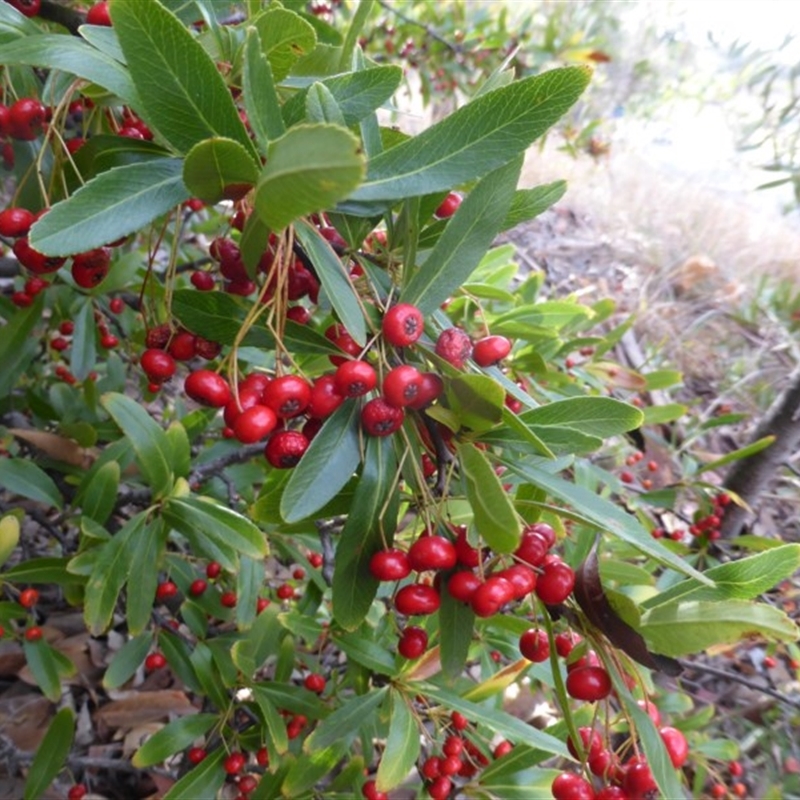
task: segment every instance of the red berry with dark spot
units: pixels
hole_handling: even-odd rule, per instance
[[[642,757],[633,757],[624,767],[624,775],[622,783],[622,787],[629,797],[645,800],[656,800],[659,795],[659,789],[646,760]]]
[[[267,460],[275,469],[289,469],[295,467],[309,447],[309,440],[302,432],[290,430],[281,430],[273,434],[267,443],[264,453]]]
[[[440,376],[433,372],[425,372],[421,374],[419,387],[416,398],[413,402],[409,403],[409,407],[418,410],[424,409],[433,403],[441,394],[444,388],[444,384]]]
[[[30,246],[27,237],[19,237],[14,243],[12,247],[12,251],[22,266],[38,275],[56,272],[65,263],[66,259],[62,257],[56,257],[46,256],[40,253]]]
[[[385,339],[391,344],[398,347],[404,347],[412,344],[420,338],[424,330],[424,318],[421,312],[417,307],[407,303],[400,303],[390,308],[384,316],[382,323],[382,331]]]
[[[403,409],[391,405],[382,397],[370,399],[363,407],[361,413],[361,419],[362,425],[368,434],[376,436],[387,436],[396,432],[402,425],[405,415]]]
[[[403,551],[395,548],[376,552],[370,560],[369,569],[374,578],[380,581],[393,581],[402,580],[410,574],[411,568],[407,554]]]
[[[33,141],[39,136],[43,129],[47,115],[46,107],[36,98],[28,97],[17,100],[9,109],[9,127],[11,137],[18,140],[27,141]]]
[[[389,404],[399,407],[412,406],[417,402],[422,386],[422,375],[416,368],[410,365],[401,365],[392,369],[385,375],[382,385],[382,393],[385,399]]]
[[[258,442],[270,434],[276,428],[278,420],[273,410],[265,405],[256,404],[243,411],[236,418],[233,425],[234,434],[239,441],[246,444]]]
[[[105,278],[108,273],[110,264],[110,250],[106,248],[98,248],[73,256],[71,272],[73,278],[78,286],[85,289],[91,289],[99,285]]]
[[[455,327],[444,330],[439,336],[435,346],[435,353],[458,369],[463,368],[472,351],[472,343],[470,338],[466,332],[459,328]]]
[[[510,340],[503,336],[494,335],[477,340],[473,346],[472,355],[473,360],[481,367],[487,367],[497,363],[507,356],[510,352],[512,346]]]
[[[272,380],[263,391],[263,402],[270,407],[278,417],[285,419],[294,417],[306,410],[311,398],[311,385],[298,375],[283,375]]]
[[[440,596],[434,587],[423,584],[410,584],[400,589],[397,593],[394,601],[397,611],[406,616],[431,614],[438,610],[440,603]]]
[[[352,398],[362,396],[373,390],[377,384],[377,375],[374,368],[368,362],[359,360],[346,361],[338,367],[334,375],[335,386],[340,396]]]
[[[202,405],[219,408],[225,406],[230,400],[232,395],[230,387],[223,377],[211,370],[196,370],[188,375],[184,384],[184,390],[189,397]]]

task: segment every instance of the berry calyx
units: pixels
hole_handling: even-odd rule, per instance
[[[388,436],[396,432],[402,425],[405,415],[403,409],[391,405],[382,397],[370,399],[363,407],[361,413],[361,422],[363,427],[368,434],[376,436]]]
[[[338,367],[334,375],[335,386],[340,396],[352,398],[362,396],[373,390],[377,384],[377,375],[372,365],[365,361],[358,360],[346,361]]]
[[[299,462],[309,445],[309,440],[302,432],[290,430],[281,430],[273,434],[268,441],[264,453],[266,458],[270,465],[277,469],[291,469]]]
[[[385,339],[392,345],[398,347],[408,346],[419,340],[424,330],[424,318],[421,312],[417,307],[407,303],[400,303],[390,308],[386,313],[382,321],[382,332]]]

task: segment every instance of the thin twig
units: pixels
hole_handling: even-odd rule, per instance
[[[442,36],[434,29],[428,25],[405,15],[394,7],[386,0],[378,0],[379,5],[387,11],[408,24],[420,28],[425,31],[426,35],[440,43],[456,55],[460,56],[463,52],[460,46],[451,42]]]

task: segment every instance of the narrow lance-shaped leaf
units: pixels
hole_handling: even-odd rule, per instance
[[[194,800],[215,800],[218,791],[225,781],[227,776],[222,763],[228,752],[221,747],[212,753],[208,754],[202,762],[194,767],[175,783],[164,796],[162,800],[185,800],[190,797]]]
[[[152,735],[136,752],[131,761],[133,765],[139,768],[151,766],[162,762],[176,753],[192,745],[194,741],[205,734],[219,719],[218,714],[198,713],[172,721]]]
[[[79,381],[84,380],[94,368],[96,360],[96,350],[97,324],[94,317],[94,304],[90,298],[85,298],[80,308],[74,316],[74,325],[70,361],[70,367],[73,374]]]
[[[420,730],[417,720],[410,710],[406,698],[398,691],[392,689],[391,696],[389,730],[386,742],[386,753],[392,756],[380,760],[376,777],[378,791],[389,791],[402,783],[414,766],[419,756],[420,748]]]
[[[330,715],[320,722],[314,731],[306,740],[303,747],[304,751],[308,753],[323,750],[338,741],[354,735],[360,727],[384,700],[388,687],[370,691],[365,695],[351,698]]]
[[[34,679],[44,695],[52,702],[58,702],[61,698],[61,685],[58,662],[53,649],[45,640],[33,641],[25,640],[22,645],[28,667]]]
[[[148,521],[143,530],[139,531],[136,537],[130,540],[125,548],[127,552],[129,590],[127,594],[126,616],[130,633],[136,635],[144,631],[150,621],[158,582],[158,569],[165,546],[169,530],[159,515]]]
[[[370,160],[366,183],[351,196],[356,202],[390,200],[448,190],[453,186],[476,179],[498,168],[520,154],[564,114],[585,89],[591,74],[589,69],[582,67],[567,67],[524,79],[481,96],[422,133]]]
[[[102,173],[79,189],[68,199],[57,204],[31,228],[30,243],[38,251],[50,256],[65,256],[102,246],[140,230],[165,213],[191,197],[182,180],[182,162],[175,159],[158,159],[118,167]]]
[[[424,314],[431,313],[467,280],[478,265],[501,228],[511,203],[522,164],[522,157],[513,159],[488,175],[471,191],[448,224],[432,251],[402,292],[400,300],[416,305]]]
[[[502,230],[508,230],[534,218],[549,208],[561,199],[567,190],[567,181],[560,180],[528,189],[518,190],[515,194],[510,208],[502,226]]]
[[[0,398],[7,396],[16,385],[17,379],[26,366],[38,351],[38,345],[35,339],[30,336],[32,329],[41,322],[44,297],[41,293],[31,306],[26,309],[18,309],[9,321],[4,325],[0,339],[0,362],[3,366],[0,372]]]
[[[222,136],[235,140],[255,156],[255,151],[220,71],[200,43],[176,17],[155,0],[114,0],[110,8],[112,21],[140,99],[137,111],[178,153],[187,153],[196,142],[216,136]]]
[[[249,27],[246,36],[242,71],[243,95],[249,123],[261,150],[266,154],[270,141],[283,135],[285,131],[280,105],[271,68],[262,51],[261,44],[257,29]]]
[[[38,800],[63,768],[73,742],[75,725],[73,713],[70,708],[64,707],[53,718],[35,754],[30,767],[23,794],[24,800]]]
[[[442,591],[441,596],[441,605],[438,613],[440,637],[440,654],[442,670],[446,678],[450,681],[455,680],[462,672],[467,659],[474,632],[475,615],[470,605],[458,601],[447,591]]]
[[[32,462],[17,458],[5,458],[0,460],[0,485],[4,490],[60,509],[63,503],[61,495],[55,483],[46,472]]]

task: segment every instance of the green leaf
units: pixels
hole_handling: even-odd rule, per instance
[[[332,94],[321,82],[315,82],[310,88],[306,96],[306,116],[310,122],[321,123],[329,123],[341,126],[346,126],[345,119]]]
[[[107,393],[101,397],[101,403],[134,448],[138,465],[155,498],[164,496],[172,489],[173,481],[169,452],[169,442],[164,431],[134,399],[118,393]]]
[[[227,754],[225,748],[219,748],[212,753],[208,754],[205,759],[191,769],[176,782],[163,797],[163,800],[186,800],[190,798],[194,800],[216,800],[218,791],[225,782],[227,775],[223,768],[222,763]]]
[[[19,458],[2,458],[0,462],[0,486],[7,492],[34,500],[59,509],[64,505],[60,492],[52,478],[38,466],[31,461]]]
[[[258,179],[258,168],[249,150],[243,147],[239,142],[226,138],[216,137],[199,142],[192,147],[185,158],[183,168],[183,181],[191,194],[209,204],[215,204],[224,199],[236,201],[248,192]]]
[[[12,514],[8,514],[0,517],[0,566],[4,565],[16,548],[19,542],[20,534],[20,523],[18,518]]]
[[[640,632],[654,651],[674,657],[700,652],[712,645],[734,643],[745,637],[757,636],[777,641],[794,641],[800,636],[797,625],[779,608],[737,600],[728,600],[723,603],[708,601],[677,602],[659,606],[646,612],[641,619]]]
[[[544,301],[531,304],[526,304],[518,308],[500,315],[492,322],[492,329],[493,333],[512,332],[514,324],[527,326],[533,329],[540,328],[551,328],[553,333],[572,323],[592,319],[595,313],[587,306],[565,300],[560,301]]]
[[[320,700],[302,687],[273,681],[257,684],[253,686],[254,695],[262,694],[277,707],[295,713],[302,714],[314,719],[319,718],[325,714],[325,708]]]
[[[299,221],[295,227],[296,236],[315,268],[319,280],[341,323],[358,345],[366,344],[367,335],[363,313],[356,293],[342,262],[330,245],[321,235],[316,228],[304,221]]]
[[[600,530],[608,532],[633,546],[641,552],[683,574],[696,578],[705,585],[713,585],[712,581],[696,570],[650,535],[633,515],[627,513],[611,502],[581,486],[570,483],[558,476],[550,474],[531,464],[525,464],[505,459],[500,459],[510,470],[544,490],[553,497],[571,506],[578,517],[587,524]]]
[[[345,128],[328,124],[296,125],[270,144],[265,168],[257,185],[254,204],[256,213],[271,230],[279,231],[301,216],[327,208],[344,198],[361,182],[364,172],[364,158],[360,151],[360,141]]]
[[[197,142],[217,136],[234,139],[255,156],[253,146],[220,71],[199,42],[179,20],[155,0],[115,0],[111,7],[112,21],[140,99],[136,108],[146,122],[153,128],[179,153],[187,153]]]
[[[181,177],[182,163],[176,159],[156,159],[110,169],[97,176],[80,188],[68,199],[57,204],[30,229],[30,244],[39,252],[52,256],[69,255],[104,245],[138,231],[163,214],[170,211],[190,197]]]
[[[769,447],[777,437],[773,435],[769,435],[736,450],[726,454],[719,458],[699,466],[696,472],[698,475],[704,472],[716,470],[721,467],[726,465],[749,457]]]
[[[431,252],[401,293],[400,300],[415,305],[425,314],[431,314],[466,281],[481,261],[499,231],[512,200],[522,164],[522,157],[511,160],[482,179],[466,198],[451,219]]]
[[[351,197],[358,202],[392,200],[450,190],[454,186],[488,174],[522,153],[568,110],[585,88],[592,73],[585,67],[567,67],[524,79],[481,96],[417,136],[384,152],[370,161],[366,181]]]
[[[196,739],[205,735],[219,720],[219,715],[208,713],[199,713],[173,720],[150,737],[136,752],[130,761],[136,768],[143,768],[164,762],[168,758],[193,744]]]
[[[280,512],[286,522],[294,522],[310,517],[336,495],[349,480],[361,460],[359,444],[359,405],[354,402],[345,402],[328,419],[314,438],[305,454],[293,471],[281,498]]]
[[[240,553],[251,558],[260,559],[267,555],[268,550],[265,536],[256,526],[245,517],[233,510],[201,497],[170,497],[163,506],[163,512],[170,525],[185,535],[198,534],[215,542],[231,547]]]
[[[366,695],[354,697],[345,702],[329,716],[321,721],[304,743],[303,750],[307,753],[323,750],[341,740],[345,740],[356,733],[359,728],[368,721],[370,716],[384,700],[388,687],[370,690]]]
[[[403,77],[401,67],[394,65],[383,65],[343,75],[339,75],[318,80],[331,94],[341,112],[348,127],[357,124],[387,101],[399,87]],[[309,88],[305,88],[297,93],[285,103],[282,109],[284,120],[287,126],[294,126],[305,119],[306,98]]]
[[[523,758],[527,755],[533,754],[527,760],[539,763],[542,759],[536,751],[517,745],[511,753],[490,765],[480,779],[480,786],[488,792],[487,796],[504,800],[552,800],[551,786],[553,781],[562,771],[550,769],[517,767],[514,761],[507,765],[507,759]],[[496,767],[497,771],[488,772]]]
[[[397,669],[394,656],[382,647],[358,632],[343,634],[335,634],[331,637],[341,651],[346,654],[349,659],[379,674],[390,676],[396,675]],[[366,573],[361,572],[362,580]]]
[[[383,547],[382,522],[384,527],[383,534],[391,536],[393,529],[390,516],[382,517],[385,501],[392,488],[396,464],[393,446],[383,438],[371,437],[367,442],[364,463],[348,515],[337,545],[335,569],[333,579],[333,614],[337,623],[346,630],[355,630],[367,615],[378,588],[378,581],[369,573],[368,564],[373,554]]]
[[[44,298],[41,293],[28,309],[17,309],[11,318],[0,330],[0,364],[4,365],[0,371],[0,398],[6,397],[16,386],[17,380],[38,351],[38,342],[31,334],[36,325],[41,322]]]
[[[35,753],[34,758],[30,766],[23,794],[24,800],[36,800],[44,795],[45,791],[64,766],[72,745],[75,729],[73,712],[70,708],[64,707],[53,718]]]
[[[743,600],[754,599],[800,569],[800,544],[785,544],[748,557],[715,566],[705,571],[705,577],[714,581],[715,586],[705,586],[693,579],[685,580],[641,603],[641,608],[650,609],[677,601],[710,601],[725,602],[729,600]]]
[[[45,696],[52,702],[59,702],[62,694],[59,670],[59,662],[53,649],[46,641],[42,640],[32,642],[25,640],[22,645],[27,664],[37,684]]]
[[[279,99],[276,91],[274,77],[269,63],[263,54],[261,44],[257,30],[251,26],[247,31],[245,42],[242,75],[244,101],[249,123],[261,150],[266,154],[270,141],[283,135],[285,131]]]
[[[487,375],[473,374],[462,374],[447,382],[446,391],[450,407],[463,426],[479,433],[491,429],[502,421],[505,396],[505,391],[499,383]]]
[[[79,381],[84,380],[94,368],[96,360],[96,350],[97,324],[94,318],[94,304],[90,298],[84,298],[80,307],[74,317],[74,329],[70,354],[70,369]]]
[[[180,422],[174,421],[169,424],[165,432],[168,442],[170,458],[170,464],[175,475],[179,477],[184,477],[188,476],[191,466],[191,447],[186,429]]]
[[[165,547],[169,529],[158,515],[150,520],[126,549],[128,553],[128,573],[127,580],[129,588],[126,600],[126,616],[129,632],[134,636],[144,631],[150,623],[158,580],[158,570]]]
[[[265,694],[256,687],[253,691],[253,695],[266,725],[267,738],[268,746],[272,747],[278,755],[282,755],[288,750],[288,739],[285,720],[272,702]]]
[[[539,428],[543,426],[561,426],[596,437],[605,438],[621,434],[641,426],[644,414],[640,410],[626,403],[608,397],[575,397],[553,402],[527,411],[518,416],[524,423]]]
[[[126,104],[138,108],[140,100],[130,75],[123,65],[76,36],[66,36],[62,34],[38,34],[0,45],[0,63],[7,65],[24,65],[64,71],[94,83],[119,97]]]
[[[560,180],[551,183],[542,185],[529,189],[519,190],[515,192],[510,209],[502,225],[502,230],[507,230],[532,219],[542,213],[561,199],[567,190],[567,181]]]
[[[309,755],[301,755],[292,763],[280,788],[280,796],[286,798],[307,798],[311,789],[326,776],[332,773],[348,751],[348,741],[337,741],[329,747],[317,750]]]
[[[317,37],[313,27],[304,19],[290,10],[279,8],[271,8],[255,18],[254,23],[259,35],[263,51],[269,62],[275,81],[280,82],[285,78],[299,57],[313,50],[317,42]]]
[[[451,682],[462,674],[467,658],[474,631],[475,615],[470,605],[458,601],[447,591],[442,591],[440,608],[438,613],[440,638],[440,655],[443,675]]]
[[[0,33],[5,41],[24,36],[35,36],[41,33],[41,31],[37,24],[31,19],[23,15],[13,6],[3,2],[0,6]]]
[[[82,513],[101,525],[105,523],[113,510],[116,503],[120,476],[120,467],[118,462],[113,461],[103,464],[92,476],[92,480],[81,483],[80,500],[80,505]]]
[[[153,641],[153,636],[149,631],[129,639],[117,652],[113,657],[103,677],[102,684],[105,689],[117,689],[131,678],[147,656]]]
[[[420,750],[420,728],[416,718],[409,708],[406,698],[399,691],[392,689],[390,695],[390,707],[389,728],[386,740],[386,751],[391,757],[381,759],[376,776],[377,790],[386,792],[400,785],[412,770],[419,756]]]
[[[674,421],[681,418],[689,411],[686,405],[678,403],[665,403],[667,404],[648,406],[643,409],[644,418],[643,425],[657,425]]]
[[[507,713],[490,707],[465,700],[455,693],[426,682],[421,682],[414,685],[421,695],[444,706],[448,712],[457,711],[463,714],[468,720],[486,726],[496,734],[500,734],[511,741],[525,744],[550,754],[568,757],[568,751],[565,743],[559,739],[535,728],[522,720]]]
[[[4,572],[3,576],[6,580],[29,583],[50,583],[61,584],[82,582],[81,578],[70,574],[67,570],[69,557],[41,557],[24,560]]]
[[[485,454],[471,443],[461,443],[456,447],[466,486],[467,497],[472,508],[475,524],[481,536],[494,551],[500,553],[511,553],[519,544],[521,532],[519,519],[509,496]]]

